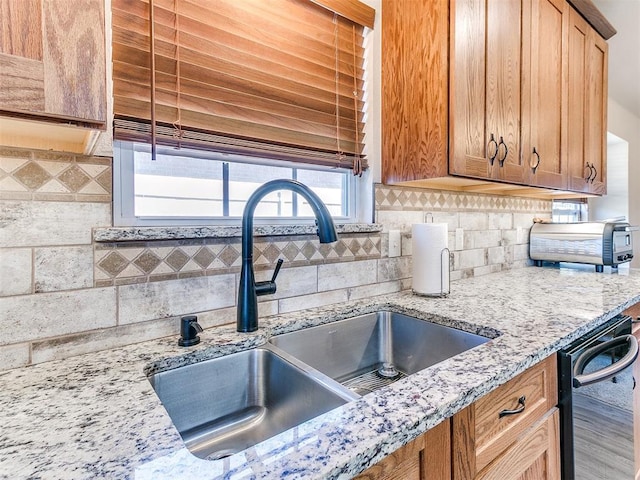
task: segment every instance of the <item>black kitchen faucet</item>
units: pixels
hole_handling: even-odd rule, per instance
[[[279,260],[271,280],[255,283],[253,264],[253,218],[255,209],[260,200],[266,195],[274,191],[285,189],[290,190],[301,195],[307,200],[315,215],[318,235],[320,243],[331,243],[337,241],[337,236],[331,215],[322,201],[309,187],[297,181],[290,179],[276,179],[268,182],[259,187],[249,198],[245,207],[242,220],[242,265],[238,295],[237,332],[251,332],[257,330],[258,326],[257,296],[276,293],[276,287],[275,280],[283,260]]]

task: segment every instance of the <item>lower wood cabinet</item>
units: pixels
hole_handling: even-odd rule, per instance
[[[499,456],[486,468],[474,477],[465,477],[481,480],[560,480],[559,411],[556,407],[548,412],[536,423],[521,435],[515,443]]]
[[[427,432],[355,478],[365,480],[560,480],[559,413],[557,407],[557,356],[552,355]]]
[[[359,480],[442,480],[451,478],[451,467],[450,418],[441,423],[416,439],[390,455],[355,478]]]

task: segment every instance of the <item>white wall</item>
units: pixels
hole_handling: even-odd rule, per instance
[[[610,98],[608,104],[608,131],[624,140],[628,142],[628,153],[629,203],[628,207],[629,215],[629,222],[633,225],[640,225],[640,117],[636,116],[619,104],[614,101]],[[633,239],[634,243],[634,259],[631,264],[632,267],[640,267],[640,232],[636,232]]]
[[[621,217],[624,217],[628,222],[629,214],[629,142],[608,132],[607,137],[607,195],[600,197],[590,198],[588,202],[589,208],[589,221],[599,221]]]

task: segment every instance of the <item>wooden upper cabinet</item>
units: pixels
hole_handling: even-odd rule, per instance
[[[415,185],[463,186],[468,189],[483,188],[474,178],[518,185],[604,194],[605,155],[607,44],[565,0],[383,0],[382,31],[383,52],[382,69],[382,182],[387,183],[409,182]],[[580,39],[580,31],[575,20],[582,20],[584,37]]]
[[[523,155],[527,168],[527,181],[529,185],[566,189],[568,185],[567,146],[567,133],[568,77],[567,66],[569,19],[569,6],[565,0],[531,0],[530,33],[524,36],[529,39],[530,44],[527,49],[530,75],[526,77],[523,96],[529,102],[525,106],[528,129],[523,127]]]
[[[569,189],[587,193],[606,194],[606,136],[608,45],[577,12],[570,10],[569,32],[568,75],[570,87],[568,94],[568,123]]]
[[[449,0],[385,0],[383,4],[382,25],[383,54],[382,59],[382,175],[384,183],[391,183],[447,176],[448,100],[446,92],[448,81],[448,18]]]
[[[0,20],[2,27],[0,38],[0,111],[5,114],[23,114],[39,118],[70,121],[103,129],[106,123],[106,75],[104,2],[100,0],[0,0]]]
[[[525,171],[522,160],[521,147],[522,82],[523,78],[522,51],[523,40],[522,19],[527,0],[520,1],[462,0],[452,2],[451,21],[452,40],[451,49],[451,77],[450,160],[449,171],[453,174],[487,179],[495,179],[515,183],[524,183]]]
[[[588,180],[589,192],[602,195],[606,193],[607,113],[607,105],[608,51],[608,44],[595,31],[591,30],[590,41],[588,45],[588,67],[587,71],[586,132],[585,147],[587,163],[590,164],[593,174]]]

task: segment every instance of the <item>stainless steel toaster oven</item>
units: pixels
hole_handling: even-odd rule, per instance
[[[594,264],[597,272],[602,272],[604,266],[616,267],[620,264],[630,261],[633,257],[632,231],[637,229],[624,222],[579,222],[577,223],[534,223],[530,233],[530,257],[536,266],[541,266],[543,261],[556,262],[569,262],[589,264]]]

